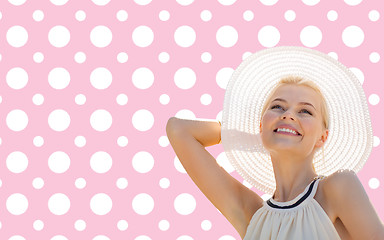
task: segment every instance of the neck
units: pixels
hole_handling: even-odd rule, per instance
[[[312,160],[312,156],[308,156],[308,158],[299,160],[299,159],[288,158],[286,157],[271,156],[274,172],[276,184],[276,189],[274,194],[273,199],[279,202],[284,202],[289,201],[293,199],[297,196],[304,191],[305,187],[318,175],[313,167]]]

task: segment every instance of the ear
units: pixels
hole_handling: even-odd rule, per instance
[[[260,126],[259,131],[261,134],[261,129],[262,123],[260,121]]]
[[[318,147],[322,147],[325,143],[328,137],[329,131],[330,130],[327,129],[323,130],[323,132],[320,138],[317,142],[315,146]]]

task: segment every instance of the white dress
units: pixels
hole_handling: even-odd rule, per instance
[[[341,239],[338,234],[333,224],[326,213],[318,202],[314,198],[320,180],[324,178],[324,176],[319,176],[310,183],[303,192],[294,199],[287,202],[278,202],[271,198],[267,201],[263,201],[263,206],[255,212],[247,228],[246,234],[243,240],[254,240],[258,239],[265,240],[323,240],[336,240]]]

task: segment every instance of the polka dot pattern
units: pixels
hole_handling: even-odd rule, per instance
[[[170,146],[165,130],[167,120],[172,116],[189,119],[201,118],[220,119],[226,86],[237,65],[255,51],[276,46],[295,45],[317,49],[342,62],[355,74],[365,90],[373,125],[374,135],[373,151],[364,169],[358,175],[380,217],[384,219],[382,160],[384,128],[381,124],[383,90],[383,50],[384,34],[378,34],[384,27],[382,19],[383,11],[373,1],[351,0],[338,1],[300,0],[294,4],[281,0],[221,0],[211,1],[179,0],[166,2],[147,0],[122,1],[100,0],[79,1],[61,0],[36,1],[28,0],[0,0],[0,75],[3,80],[0,84],[0,156],[3,161],[0,171],[0,238],[15,240],[30,239],[49,239],[53,240],[84,239],[100,240],[119,239],[151,240],[158,239],[190,240],[195,239],[240,239],[238,233],[196,187]],[[208,148],[222,168],[247,187],[252,189],[266,200],[271,197],[255,189],[240,177],[228,161],[221,146]]]

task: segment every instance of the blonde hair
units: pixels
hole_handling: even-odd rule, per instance
[[[279,87],[285,84],[295,84],[301,86],[306,86],[311,88],[317,92],[321,98],[321,105],[320,109],[322,117],[323,129],[329,129],[329,113],[324,96],[316,84],[312,81],[303,78],[298,76],[289,76],[281,79],[276,85],[268,97],[262,110],[261,117],[263,116],[270,102],[272,97],[276,91]]]

